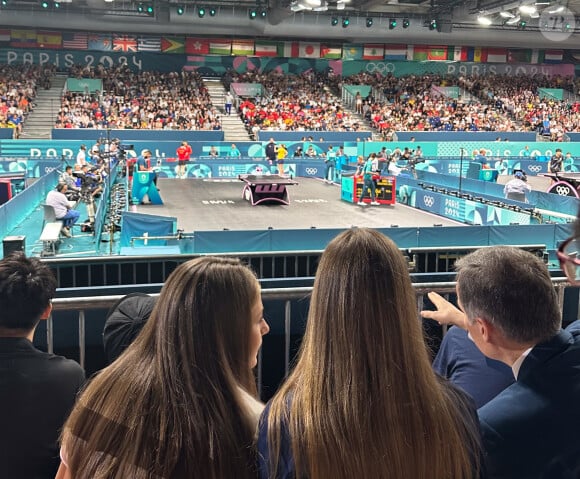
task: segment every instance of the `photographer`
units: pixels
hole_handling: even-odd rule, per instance
[[[79,201],[80,197],[81,189],[77,185],[76,179],[73,175],[73,170],[71,166],[66,166],[65,171],[61,175],[59,182],[67,185],[67,189],[65,194],[68,200],[73,202]]]
[[[88,165],[84,165],[73,173],[73,175],[81,179],[81,196],[85,202],[90,202],[94,198],[100,196],[103,190],[102,187],[102,181],[100,175],[96,174],[96,170]]]

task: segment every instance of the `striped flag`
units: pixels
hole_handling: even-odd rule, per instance
[[[407,52],[407,45],[385,45],[384,56],[385,60],[406,60]]]
[[[427,46],[421,45],[415,45],[413,46],[412,55],[412,60],[415,61],[428,61],[429,49]]]
[[[37,46],[37,36],[35,30],[11,30],[11,37],[10,46],[20,48],[33,48]]]
[[[231,54],[236,55],[245,56],[254,54],[254,40],[233,40],[231,47]]]
[[[278,45],[278,57],[283,57],[287,58],[298,57],[299,53],[298,42],[280,42]]]
[[[185,53],[190,54],[200,54],[202,55],[209,54],[209,40],[207,39],[191,37],[187,37],[185,40]]]
[[[481,61],[491,63],[506,63],[507,59],[507,49],[499,48],[486,48],[482,53]]]
[[[60,49],[62,45],[62,36],[61,32],[57,31],[37,31],[37,43],[39,48],[52,49]]]
[[[113,51],[128,52],[137,52],[138,43],[136,37],[131,36],[127,35],[113,35]]]
[[[363,51],[363,59],[368,60],[384,60],[384,44],[365,44]]]
[[[62,34],[62,47],[65,49],[71,49],[86,50],[88,47],[88,37],[87,33],[66,33],[66,32]]]
[[[232,44],[230,40],[222,40],[210,40],[209,47],[209,53],[219,55],[231,55]]]
[[[184,37],[161,37],[161,51],[165,53],[180,54],[185,53],[185,41]]]
[[[454,47],[448,47],[449,49],[449,56],[453,61],[462,62],[467,61],[468,59],[468,47],[456,46]],[[452,59],[451,57],[452,54]]]
[[[110,35],[102,34],[89,34],[88,39],[88,50],[107,51],[112,51],[112,41]]]
[[[9,43],[11,39],[11,31],[8,29],[3,29],[1,30],[0,31],[0,44],[1,44],[5,45]]]
[[[320,48],[320,57],[327,59],[340,59],[342,56],[342,47],[339,45],[327,45],[323,44]]]
[[[274,42],[265,42],[255,41],[255,51],[254,55],[260,57],[276,57],[278,54],[278,42],[272,43]]]
[[[143,36],[138,38],[138,43],[137,47],[138,51],[143,52],[161,52],[161,38],[159,37]]]
[[[543,62],[541,63],[558,63],[562,62],[563,58],[564,52],[563,50],[546,50],[544,51]]]

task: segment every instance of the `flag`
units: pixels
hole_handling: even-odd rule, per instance
[[[231,40],[221,39],[223,40],[210,40],[209,47],[209,53],[219,55],[230,55],[232,48],[232,44]]]
[[[301,58],[320,58],[320,43],[314,42],[299,42],[299,51],[298,56]]]
[[[480,47],[475,47],[473,53],[472,61],[475,62],[482,62],[482,48]]]
[[[233,40],[231,47],[231,53],[234,55],[242,55],[240,56],[253,55],[254,53],[254,40]]]
[[[161,38],[159,37],[142,36],[138,38],[138,45],[137,47],[139,52],[161,52]]]
[[[137,38],[132,36],[126,35],[113,35],[113,51],[126,52],[136,52],[138,45]]]
[[[298,42],[280,42],[278,45],[278,56],[287,58],[298,57],[299,55],[299,49]]]
[[[210,53],[210,47],[209,40],[201,38],[187,37],[185,40],[185,54],[200,54],[202,55]]]
[[[464,62],[468,60],[468,47],[456,46],[454,47],[448,47],[448,57],[452,57],[453,58],[448,58],[454,60],[452,61]]]
[[[407,45],[401,45],[385,45],[384,54],[384,60],[406,60],[407,56]]]
[[[11,30],[11,37],[10,46],[20,48],[33,48],[37,46],[37,36],[35,30]]]
[[[327,59],[340,59],[342,56],[342,45],[331,45],[323,44],[320,48],[320,57]]]
[[[532,49],[508,49],[507,58],[507,63],[530,63],[532,59]]]
[[[358,60],[362,59],[363,53],[363,45],[344,45],[342,52],[342,60]]]
[[[278,54],[278,42],[265,42],[255,41],[255,51],[254,55],[260,57],[276,57]]]
[[[65,49],[71,49],[86,50],[88,47],[88,37],[87,33],[70,33],[66,32],[62,34],[62,47]]]
[[[185,53],[185,39],[182,37],[161,37],[161,51],[165,53],[180,54]]]
[[[506,63],[507,59],[507,49],[503,48],[487,48],[482,51],[481,61],[491,63]]]
[[[4,30],[0,30],[0,44],[4,44],[5,45],[10,43],[11,37],[11,31],[8,29],[2,29]]]
[[[61,32],[57,31],[37,31],[37,43],[39,48],[52,49],[60,49],[62,45],[62,36]]]
[[[422,45],[414,45],[413,48],[413,53],[412,60],[415,61],[428,61],[429,47]]]
[[[107,51],[112,51],[112,43],[110,35],[100,34],[89,34],[88,39],[88,50]]]
[[[363,59],[368,60],[384,60],[384,44],[365,44],[363,48]]]
[[[558,63],[562,62],[564,53],[563,50],[545,50],[544,52],[543,59],[543,63]]]
[[[428,46],[427,59],[431,61],[438,61],[447,60],[447,46]]]

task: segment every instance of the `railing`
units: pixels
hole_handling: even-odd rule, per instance
[[[85,311],[90,310],[111,308],[123,295],[113,296],[66,298],[53,299],[53,311],[77,311],[79,327],[79,363],[84,368],[86,356],[85,347],[86,342],[85,333]],[[300,287],[297,288],[262,289],[262,298],[264,302],[271,301],[284,301],[284,366],[285,376],[289,373],[291,361],[290,353],[291,349],[292,311],[292,300],[302,300],[310,295],[312,291],[312,287]],[[441,282],[439,283],[418,283],[413,285],[415,292],[418,313],[424,309],[424,295],[429,292],[434,291],[446,297],[455,292],[456,282]],[[564,292],[568,284],[565,278],[553,278],[552,282],[557,291],[559,306],[562,311],[564,300]],[[52,353],[54,344],[54,331],[52,315],[47,321],[47,338],[48,352]],[[262,362],[260,354],[258,360],[257,377],[258,391],[262,387]],[[158,293],[150,295],[157,297]]]

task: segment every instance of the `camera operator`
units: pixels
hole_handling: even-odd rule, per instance
[[[75,176],[81,179],[81,195],[83,200],[88,203],[92,201],[93,198],[98,197],[102,192],[102,181],[100,176],[93,171],[89,165],[84,165],[73,173]]]
[[[65,194],[68,200],[76,202],[80,200],[81,190],[77,185],[76,179],[73,175],[73,171],[72,166],[66,166],[65,171],[61,175],[59,182],[67,185],[67,188]]]

